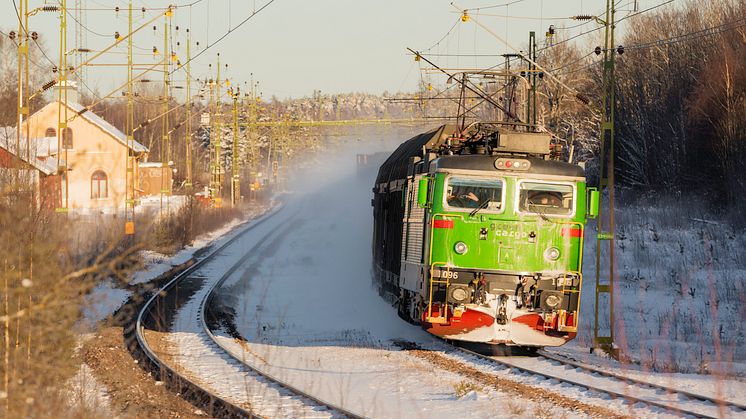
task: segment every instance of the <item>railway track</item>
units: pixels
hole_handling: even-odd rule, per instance
[[[453,348],[465,355],[527,376],[538,377],[551,383],[570,386],[585,392],[592,392],[599,396],[608,395],[608,398],[622,400],[637,409],[644,408],[666,412],[677,416],[703,418],[746,417],[746,405],[718,399],[628,377],[589,366],[539,350],[536,357],[518,356],[488,356],[463,347],[453,345],[448,348]]]
[[[148,299],[138,312],[134,336],[137,350],[163,381],[190,401],[214,416],[223,417],[263,417],[245,403],[238,403],[197,382],[180,369],[170,365],[148,341],[148,331],[168,329],[176,316],[176,312],[190,304],[190,300],[198,299],[198,314],[195,319],[198,323],[203,336],[196,336],[208,351],[214,351],[205,358],[219,359],[223,364],[232,365],[244,381],[238,381],[238,385],[244,384],[247,376],[266,381],[262,385],[271,385],[278,398],[286,401],[290,397],[314,413],[310,416],[329,417],[360,417],[355,414],[298,389],[234,356],[221,345],[206,323],[205,315],[216,289],[240,267],[274,230],[272,229],[254,245],[242,251],[243,255],[234,263],[214,282],[204,271],[210,272],[209,263],[218,261],[223,254],[233,246],[238,246],[241,240],[280,213],[284,207],[280,207],[252,222],[216,249],[176,276]]]

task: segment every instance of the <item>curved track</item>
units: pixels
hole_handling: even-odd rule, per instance
[[[354,414],[285,383],[277,378],[267,374],[232,355],[219,343],[205,321],[205,312],[214,294],[213,291],[249,258],[254,250],[262,244],[262,240],[251,248],[243,250],[244,254],[216,281],[211,281],[205,276],[199,275],[198,270],[217,257],[220,253],[235,244],[241,238],[276,215],[281,210],[276,209],[251,222],[223,244],[180,274],[176,276],[157,292],[143,305],[138,314],[135,331],[136,344],[151,366],[159,373],[161,378],[191,401],[214,416],[225,417],[258,417],[256,413],[225,398],[215,392],[197,384],[163,360],[148,342],[145,331],[157,324],[162,329],[164,324],[169,324],[183,304],[185,297],[177,294],[185,292],[177,286],[190,282],[194,282],[186,288],[193,289],[207,287],[206,297],[199,302],[199,311],[198,320],[205,337],[210,340],[209,345],[219,356],[231,358],[233,362],[239,363],[255,376],[259,376],[280,387],[285,395],[289,392],[291,396],[301,399],[304,404],[317,406],[316,410],[324,412],[333,417],[359,417]]]
[[[687,417],[707,418],[730,417],[737,414],[746,416],[746,405],[721,400],[623,376],[589,366],[558,356],[540,350],[535,357],[517,356],[490,356],[458,346],[452,345],[456,350],[473,357],[526,375],[539,377],[548,380],[552,383],[561,383],[601,395],[606,394],[611,398],[622,400],[637,408],[656,408],[675,415]]]

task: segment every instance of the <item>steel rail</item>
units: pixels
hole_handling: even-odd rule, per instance
[[[208,403],[212,410],[216,408],[222,410],[230,416],[241,417],[257,417],[253,412],[231,403],[218,395],[198,385],[163,362],[149,345],[143,333],[145,329],[143,323],[146,318],[152,318],[152,310],[156,302],[182,281],[213,258],[217,253],[227,248],[247,233],[267,220],[279,210],[280,206],[263,215],[259,218],[247,222],[245,227],[219,247],[212,251],[208,255],[192,264],[191,266],[174,277],[161,288],[155,292],[139,310],[135,326],[135,335],[137,344],[152,366],[173,381],[184,383],[186,387],[208,401]]]
[[[220,342],[209,327],[206,320],[207,316],[206,310],[211,306],[216,295],[216,291],[220,289],[227,279],[260,247],[264,244],[264,240],[260,240],[257,244],[248,249],[243,257],[234,265],[217,281],[212,285],[206,296],[201,302],[198,312],[201,325],[205,333],[207,334],[214,344],[236,361],[245,367],[280,386],[302,397],[310,400],[317,404],[339,413],[347,417],[357,419],[363,419],[360,415],[335,405],[332,403],[308,393],[277,377],[261,370],[250,363],[239,357],[234,355],[228,347]]]
[[[560,356],[549,353],[544,350],[539,350],[536,354],[547,359],[578,368],[607,377],[612,378],[631,384],[653,388],[664,391],[669,394],[680,394],[692,399],[711,403],[717,406],[725,406],[731,408],[736,408],[746,412],[746,405],[715,398],[682,390],[672,388],[646,381],[629,377],[581,364],[573,360]]]
[[[217,407],[229,416],[248,417],[260,417],[254,413],[230,402],[211,391],[203,388],[176,371],[161,360],[147,342],[143,332],[145,330],[143,323],[145,319],[152,316],[152,311],[156,301],[164,296],[178,284],[215,257],[220,252],[233,244],[241,237],[278,213],[284,206],[279,206],[257,219],[252,220],[249,224],[219,247],[172,279],[158,291],[153,294],[139,312],[136,324],[136,333],[137,343],[148,358],[151,364],[169,376],[181,381],[194,391],[203,393],[204,398],[208,400],[211,407]],[[205,320],[205,310],[214,295],[214,291],[250,257],[254,250],[262,244],[261,239],[258,244],[253,246],[217,281],[210,288],[205,298],[201,301],[199,309],[201,325],[214,344],[227,355],[236,360],[245,367],[266,379],[286,389],[299,397],[307,399],[321,406],[345,416],[353,418],[362,417],[305,392],[269,374],[265,373],[236,357],[222,345],[218,341],[209,329]]]
[[[604,393],[609,395],[614,399],[618,399],[625,400],[629,402],[638,403],[663,409],[678,415],[685,416],[690,416],[698,418],[717,419],[717,416],[711,416],[694,412],[674,406],[659,402],[633,396],[615,391],[565,378],[542,371],[539,371],[511,363],[511,362],[475,352],[465,348],[450,344],[451,347],[459,351],[484,360],[528,374],[540,376],[550,380],[555,380],[569,384],[573,386],[590,390],[600,393]],[[679,391],[674,389],[666,389],[671,391],[671,394],[679,394],[686,395],[686,392]],[[649,383],[641,382],[636,385],[642,385],[652,387],[657,387]],[[733,404],[733,406],[740,408],[739,405]],[[593,370],[589,367],[588,370]]]

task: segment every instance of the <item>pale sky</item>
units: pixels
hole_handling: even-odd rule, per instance
[[[462,23],[450,0],[275,0],[272,4],[193,61],[192,75],[196,78],[209,77],[208,66],[220,52],[222,63],[229,63],[227,75],[235,82],[249,81],[252,72],[265,99],[275,95],[280,98],[310,96],[316,88],[325,93],[356,92],[414,91],[420,76],[418,65],[405,49],[425,50],[434,45],[458,22],[449,35],[429,52],[439,54],[501,54],[512,51],[472,22]],[[492,7],[470,13],[518,49],[526,47],[529,31],[536,31],[540,46],[550,23],[558,28],[573,26],[580,23],[566,18],[578,14],[598,14],[605,8],[606,0],[458,0],[462,8],[484,7],[512,3],[508,6]],[[171,25],[180,27],[178,57],[185,62],[185,28],[191,27],[193,55],[200,51],[193,43],[199,41],[202,49],[252,13],[269,0],[203,0],[190,7],[178,7]],[[100,49],[113,42],[113,32],[127,33],[127,2],[123,0],[79,0],[89,9],[86,14],[85,48]],[[59,54],[59,13],[41,12],[30,18],[30,29],[39,33],[50,57],[56,62]],[[126,68],[97,67],[88,69],[87,85],[106,94],[126,78]],[[158,20],[155,34],[151,24],[134,38],[140,55],[135,62],[153,63],[152,47],[163,48],[162,18]],[[436,56],[431,59],[444,67],[487,67],[498,63],[498,57],[454,57]],[[19,29],[12,0],[4,0],[0,10],[0,29],[5,32]],[[134,1],[135,28],[155,15],[156,11],[146,11],[144,19],[140,7],[166,7],[167,1]],[[116,53],[100,59],[98,63],[126,63],[126,43]],[[632,9],[633,0],[617,0],[622,17]],[[75,47],[74,21],[69,18],[68,50]],[[661,0],[638,0],[640,10],[665,2]],[[570,35],[593,28],[596,23],[591,22],[566,32]],[[595,43],[588,34],[578,39],[584,47]],[[44,0],[28,0],[31,8],[42,6]],[[175,73],[175,80],[184,80],[184,74]],[[67,0],[69,9],[75,7],[75,0]],[[116,5],[122,9],[117,16],[113,9]],[[179,0],[178,4],[186,4],[195,0]],[[47,72],[51,64],[41,61]],[[161,78],[157,72],[147,78]]]

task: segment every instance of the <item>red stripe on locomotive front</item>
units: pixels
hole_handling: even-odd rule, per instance
[[[454,227],[454,222],[453,220],[443,219],[437,219],[433,221],[433,228],[438,228],[453,229]]]
[[[562,228],[561,233],[562,237],[580,238],[582,233],[582,230],[578,228]]]

